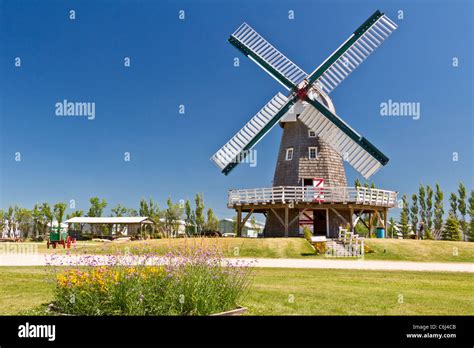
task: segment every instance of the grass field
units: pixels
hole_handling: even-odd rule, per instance
[[[216,247],[228,257],[253,257],[276,258],[299,258],[309,256],[315,256],[314,251],[305,239],[301,238],[267,238],[263,239],[245,238],[179,238],[177,239],[157,239],[140,241],[122,242],[108,242],[104,243],[90,242],[78,242],[77,247],[69,250],[72,253],[82,253],[105,254],[121,252],[127,251],[133,254],[153,251],[153,252],[164,255],[171,251],[182,250],[189,248],[201,247],[204,248]],[[66,253],[67,251],[60,246],[56,249],[46,249],[45,243],[38,243],[38,252],[43,253]]]
[[[132,253],[151,251],[164,255],[170,251],[192,247],[218,247],[228,257],[297,258],[321,258],[325,255],[314,255],[314,251],[304,238],[266,238],[262,239],[242,238],[181,238],[179,239],[162,239],[116,243],[78,242],[77,247],[71,250],[72,253],[114,253],[127,250]],[[464,242],[437,241],[425,240],[372,239],[366,239],[365,243],[375,252],[365,254],[365,259],[370,260],[410,261],[433,262],[474,262],[474,243]],[[68,252],[60,247],[56,249],[46,249],[45,243],[37,243],[39,253],[63,253]]]
[[[474,262],[474,243],[470,242],[439,241],[429,240],[409,240],[387,239],[366,239],[366,244],[376,252],[372,253],[367,253],[364,259],[371,260],[388,260],[411,261],[452,262]]]
[[[472,292],[474,282],[472,274],[454,273],[377,271],[280,269],[254,269],[253,284],[242,304],[249,308],[249,315],[474,315],[474,299]],[[0,315],[11,315],[27,311],[52,300],[53,292],[53,284],[47,281],[45,267],[0,267]]]

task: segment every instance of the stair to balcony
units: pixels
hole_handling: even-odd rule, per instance
[[[360,246],[356,246],[352,244],[344,244],[343,242],[336,239],[327,239],[326,245],[327,249],[326,256],[331,257],[359,257],[361,256],[359,248]]]

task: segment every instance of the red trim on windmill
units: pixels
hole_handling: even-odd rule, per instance
[[[317,202],[324,202],[324,179],[322,178],[315,178],[313,179],[314,195],[314,201]]]
[[[296,92],[296,94],[300,100],[305,100],[307,96],[308,92],[306,88],[305,87],[298,89]]]

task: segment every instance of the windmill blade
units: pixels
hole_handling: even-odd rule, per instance
[[[315,70],[309,75],[308,80],[311,84],[315,83],[328,95],[377,48],[388,38],[393,31],[397,29],[397,25],[381,12],[377,10],[374,14],[365,21],[348,39]]]
[[[296,99],[287,97],[281,93],[278,93],[233,137],[219,150],[210,158],[220,169],[226,175],[247,156],[249,152],[278,121],[290,108],[294,103]]]
[[[249,25],[244,22],[229,38],[229,42],[247,56],[279,82],[287,89],[291,90],[307,77],[307,74],[262,37],[253,29]]]
[[[305,98],[309,104],[300,115],[299,119],[315,132],[317,136],[327,143],[340,155],[356,169],[363,177],[367,179],[382,167],[388,163],[389,159],[366,139],[356,132],[339,117],[326,108],[323,104],[316,100],[312,100],[309,98]]]

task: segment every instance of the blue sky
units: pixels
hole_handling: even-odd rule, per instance
[[[87,210],[89,197],[97,196],[107,199],[110,208],[118,203],[136,208],[140,198],[152,196],[163,205],[169,195],[175,200],[192,198],[196,192],[203,192],[207,206],[212,206],[219,217],[229,217],[234,213],[226,208],[228,189],[271,186],[282,129],[275,127],[258,145],[258,166],[239,165],[229,176],[222,175],[209,158],[225,142],[278,91],[286,93],[280,85],[228,43],[228,37],[244,20],[304,70],[309,73],[332,52],[377,8],[399,24],[399,29],[345,81],[331,95],[339,115],[391,158],[389,164],[370,179],[379,187],[412,194],[420,185],[439,182],[447,197],[462,180],[470,190],[473,186],[473,4],[468,1],[291,1],[27,1],[0,0],[0,209],[16,203],[30,208],[37,202],[76,201],[76,208]],[[55,103],[63,100],[96,102],[95,120],[55,117]],[[380,103],[388,101],[420,102],[421,118],[380,117]],[[348,182],[352,184],[357,173],[347,165]],[[131,57],[131,68],[123,67],[123,57]],[[240,68],[233,67],[233,57],[240,57]],[[69,20],[70,9],[76,10],[76,20]],[[178,19],[179,10],[185,10],[185,21]],[[178,114],[179,104],[185,105],[185,115]],[[288,20],[288,10],[294,10],[295,20]],[[21,68],[15,67],[15,57],[21,57]],[[398,10],[404,11],[404,20],[397,20]],[[130,152],[131,161],[124,162],[124,152]],[[458,68],[452,66],[453,57],[460,59]],[[460,154],[457,163],[452,160],[452,152]],[[21,162],[15,161],[15,152],[21,152]]]

